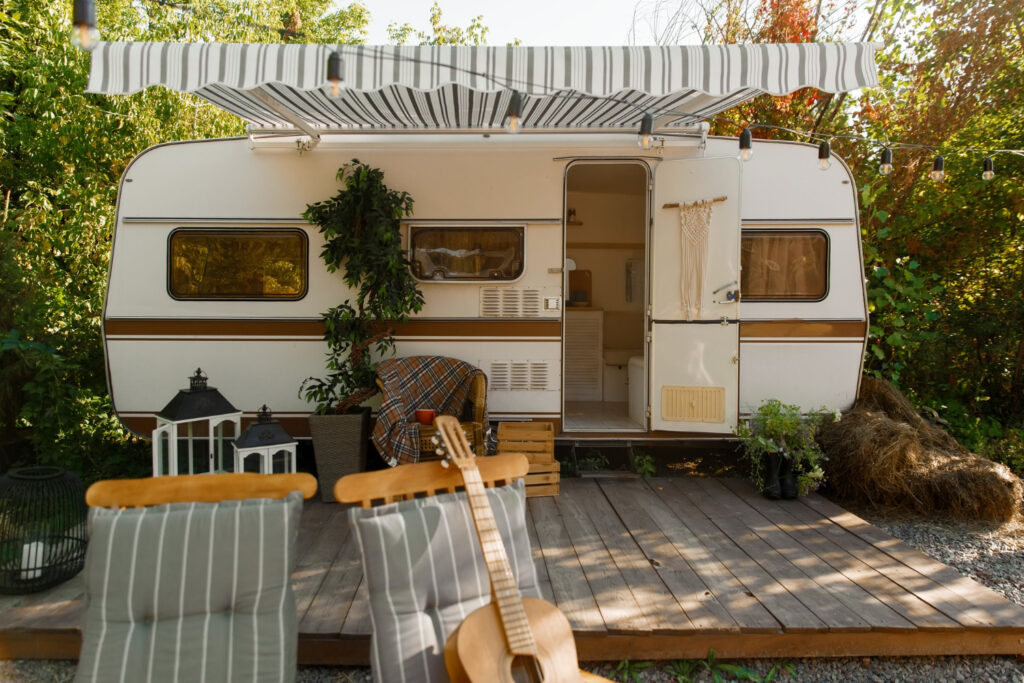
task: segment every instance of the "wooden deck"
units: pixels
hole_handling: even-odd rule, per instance
[[[771,502],[759,497],[747,483],[738,480],[679,478],[647,480],[565,479],[560,497],[529,499],[529,529],[542,592],[566,613],[574,629],[582,660],[703,658],[712,647],[719,657],[798,657],[949,654],[1024,654],[1024,609],[946,566],[896,540],[818,495],[802,501]],[[294,581],[300,619],[299,659],[304,664],[367,664],[370,627],[360,565],[342,506],[313,502],[304,512]],[[78,622],[83,606],[80,577],[48,592],[31,596],[0,598],[0,658],[76,658],[80,641]]]

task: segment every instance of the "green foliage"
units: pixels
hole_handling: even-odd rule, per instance
[[[789,458],[796,473],[799,495],[805,495],[814,490],[824,482],[824,473],[820,464],[827,458],[815,439],[818,428],[825,420],[840,420],[839,412],[830,412],[824,409],[803,414],[799,406],[783,403],[775,398],[763,402],[747,422],[741,422],[735,431],[745,450],[745,455],[751,462],[751,477],[758,490],[764,490],[763,457],[770,453],[780,453]]]
[[[646,479],[655,476],[657,470],[654,457],[640,449],[631,450],[631,456],[633,471]]]
[[[730,679],[742,681],[751,681],[759,683],[771,683],[779,673],[790,673],[794,667],[790,663],[774,664],[767,674],[763,677],[756,672],[740,665],[723,662],[716,659],[714,649],[710,649],[707,658],[703,660],[673,660],[668,667],[668,673],[675,678],[676,683],[692,683],[702,671],[706,671],[716,683],[722,681]]]
[[[609,468],[609,463],[608,458],[603,452],[598,449],[586,449],[584,457],[579,460],[579,471],[595,471]]]
[[[612,674],[619,681],[623,683],[639,683],[641,680],[640,676],[642,672],[652,666],[652,662],[648,661],[632,662],[627,659],[619,662]]]
[[[376,366],[372,356],[394,351],[394,342],[389,323],[405,321],[422,307],[423,301],[401,243],[400,227],[401,219],[412,214],[413,201],[408,193],[389,189],[383,182],[383,172],[354,160],[337,171],[344,188],[332,198],[308,206],[302,217],[318,227],[325,240],[321,256],[330,273],[342,269],[344,282],[355,294],[355,301],[348,300],[324,313],[328,354],[326,378],[307,378],[300,388],[307,400],[317,403],[317,413],[345,413],[374,393]]]
[[[432,6],[430,12],[430,22],[431,26],[429,32],[417,30],[409,23],[392,23],[387,28],[389,40],[398,45],[404,45],[414,39],[421,45],[485,45],[488,29],[483,23],[483,15],[475,16],[466,28],[451,26],[442,23],[442,10],[436,1]]]

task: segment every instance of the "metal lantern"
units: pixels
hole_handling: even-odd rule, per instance
[[[84,566],[87,541],[85,487],[78,477],[58,467],[37,466],[13,469],[0,478],[0,593],[28,593],[47,589],[69,579],[81,571]]]
[[[257,414],[257,420],[248,426],[234,443],[235,460],[234,467],[236,472],[244,472],[244,461],[247,456],[257,453],[260,457],[260,474],[273,474],[273,459],[276,454],[283,452],[286,456],[285,467],[287,472],[296,473],[296,459],[297,441],[286,432],[280,423],[271,419],[271,410],[264,404]]]
[[[229,422],[233,427],[232,437],[238,436],[241,428],[241,413],[215,388],[207,386],[207,376],[199,369],[189,378],[189,389],[180,391],[156,416],[157,425],[152,434],[153,476],[177,475],[179,466],[179,438],[185,438],[187,446],[188,474],[194,474],[195,439],[194,428],[197,424],[205,431],[206,451],[208,459],[208,472],[223,470],[226,446],[223,425]],[[163,471],[164,454],[167,458],[167,472]],[[183,425],[186,429],[184,436],[179,434],[179,429]]]

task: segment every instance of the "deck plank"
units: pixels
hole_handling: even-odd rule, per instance
[[[820,630],[825,628],[825,624],[783,587],[753,559],[723,530],[718,527],[701,506],[710,507],[711,501],[704,500],[702,493],[690,487],[686,479],[666,480],[665,490],[658,493],[674,509],[681,520],[696,534],[707,538],[717,557],[725,561],[733,573],[782,625],[786,631],[795,632]]]
[[[341,633],[348,635],[372,635],[372,622],[369,607],[369,598],[365,576],[361,576],[361,579],[353,597],[352,603],[341,629]]]
[[[781,515],[774,521],[765,516],[762,509],[767,502],[749,483],[738,479],[724,479],[721,483],[747,504],[758,517],[746,517],[752,529],[761,535],[795,565],[801,567],[811,578],[831,592],[848,607],[861,615],[871,628],[878,630],[914,630],[913,625],[845,575],[819,557],[813,552],[811,543],[804,545],[807,535],[799,525],[785,523]],[[789,543],[770,532],[770,528],[778,529]]]
[[[355,534],[347,534],[343,543],[336,551],[336,556],[322,582],[318,588],[306,611],[299,619],[299,632],[307,634],[339,634],[350,609],[357,589],[362,577],[362,567]],[[345,526],[349,527],[346,519]]]
[[[607,630],[612,633],[650,633],[653,629],[634,597],[604,544],[599,531],[586,512],[577,505],[574,497],[567,493],[579,482],[566,480],[563,484],[561,493],[555,500],[572,544]]]
[[[654,495],[648,485],[638,482],[621,482],[601,487],[625,526],[631,530],[633,538],[657,573],[691,621],[694,629],[709,632],[739,632],[739,626],[712,591],[680,554],[674,545],[653,520],[646,509]]]
[[[573,483],[565,489],[563,494],[574,500],[588,515],[600,534],[605,546],[653,631],[664,633],[682,633],[695,631],[695,627],[680,604],[654,568],[603,492],[597,480],[583,480]]]
[[[296,544],[297,554],[296,566],[292,576],[292,584],[296,600],[297,619],[301,623],[330,572],[335,560],[348,541],[350,534],[347,512],[339,505],[321,504],[322,508],[330,510],[324,524],[300,528],[299,539]]]
[[[665,490],[666,480],[653,479],[648,482],[652,495],[646,502],[645,510],[652,520],[671,543],[679,554],[711,590],[743,632],[760,633],[775,633],[781,630],[781,625],[716,556],[713,549],[687,527],[657,492]]]
[[[972,609],[959,613],[977,624],[996,627],[1011,627],[1024,623],[1024,608],[1010,601],[1003,595],[961,574],[952,568],[892,537],[880,529],[818,495],[811,495],[804,502],[808,507],[829,519],[832,523],[852,534],[871,548],[866,556],[888,565],[885,559],[874,553],[883,554],[912,570],[916,575],[924,578],[928,583],[922,586],[922,591],[929,591],[929,600],[934,596],[943,597],[944,603],[954,612],[967,606]],[[948,593],[955,594],[960,600],[945,598]],[[904,576],[902,569],[898,575]]]
[[[527,499],[528,514],[534,524],[550,584],[553,601],[567,617],[575,633],[605,633],[606,629],[604,620],[553,497]]]
[[[716,524],[737,541],[741,540],[745,550],[782,585],[816,615],[830,631],[865,631],[870,629],[870,625],[836,596],[819,584],[798,565],[791,562],[780,548],[792,547],[793,543],[791,539],[772,525],[757,528],[759,515],[718,482],[708,479],[693,479],[705,496],[713,498],[725,514],[716,514]]]
[[[527,509],[526,516],[526,525],[529,538],[535,575],[539,592],[543,599],[554,604],[555,601],[552,590],[551,582],[544,559],[542,547],[537,532],[535,523],[532,515]]]

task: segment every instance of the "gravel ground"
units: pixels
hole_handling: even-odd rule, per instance
[[[880,514],[869,510],[852,510],[857,514],[896,537],[1001,593],[1018,604],[1024,605],[1024,523],[1017,522],[997,527],[989,525]],[[904,658],[861,658],[729,661],[762,677],[776,667],[778,681],[839,682],[844,683],[930,681],[974,683],[1024,682],[1024,662],[1015,657],[908,657]],[[44,683],[71,681],[75,663],[44,660],[0,661],[0,681]],[[299,671],[298,683],[363,683],[371,681],[368,668],[301,667]],[[678,669],[668,662],[658,662],[638,672],[635,680],[647,682],[712,681],[712,675],[700,666],[688,677],[677,678]],[[615,662],[586,668],[614,679]],[[723,671],[726,681],[734,678]]]

